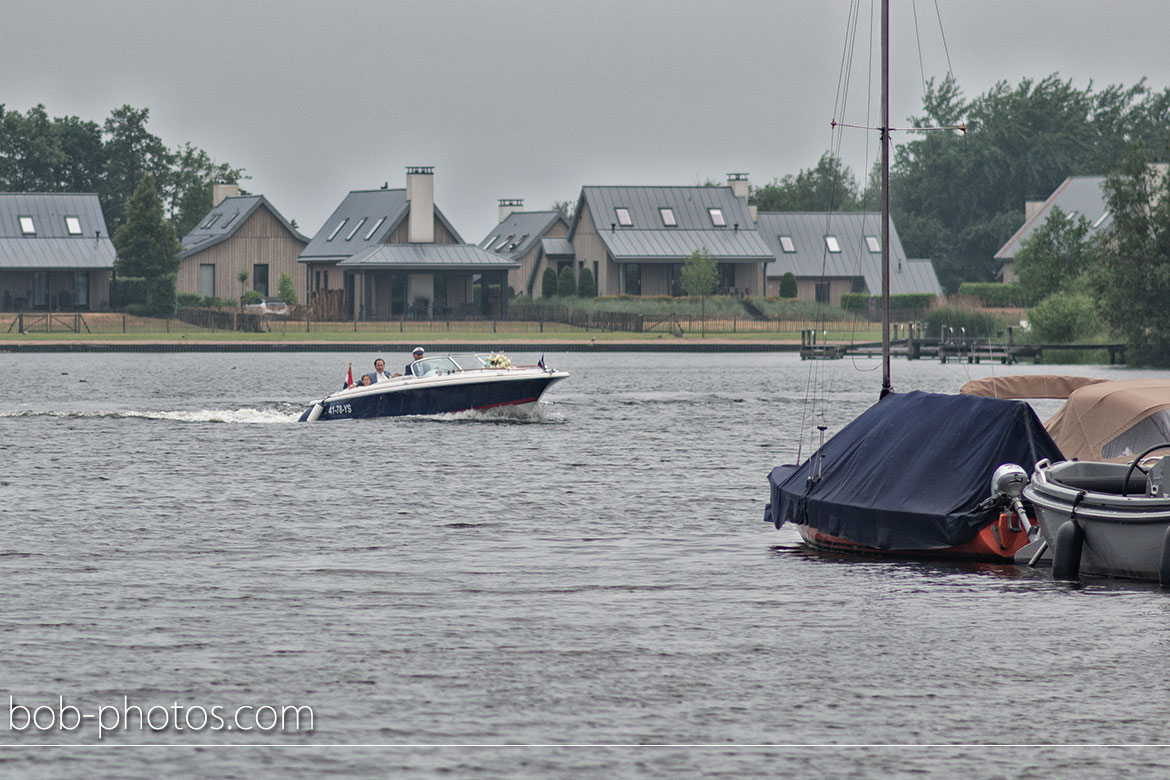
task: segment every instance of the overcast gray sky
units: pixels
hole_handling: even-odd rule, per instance
[[[583,185],[688,185],[742,171],[757,185],[814,166],[829,144],[850,4],[845,0],[588,0],[549,2],[398,0],[332,2],[224,0],[121,2],[0,0],[0,100],[12,111],[44,103],[51,116],[74,115],[100,122],[124,102],[151,110],[150,129],[172,148],[188,140],[218,159],[247,169],[246,189],[263,195],[311,236],[351,189],[404,186],[406,165],[433,165],[436,202],[467,241],[478,242],[495,223],[498,198],[522,198],[530,211],[575,198]],[[1170,2],[1163,0],[894,0],[893,124],[920,112],[922,76],[942,77],[949,63],[966,96],[974,98],[1002,79],[1012,84],[1057,73],[1078,86],[1136,83],[1144,75],[1157,90],[1170,84]],[[857,42],[847,121],[865,122],[868,43]],[[856,130],[841,146],[847,162],[861,178],[872,140]]]

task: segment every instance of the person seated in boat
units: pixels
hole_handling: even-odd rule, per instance
[[[373,384],[375,380],[371,374],[362,374],[360,381],[360,386],[368,386]]]
[[[408,376],[412,375],[412,365],[425,357],[425,349],[418,345],[412,352],[412,361],[406,365],[404,373]]]
[[[374,360],[374,371],[370,376],[373,382],[385,381],[392,378],[385,368],[385,362],[381,357]]]

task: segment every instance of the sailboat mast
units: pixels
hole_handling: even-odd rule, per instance
[[[881,125],[880,129],[881,147],[881,198],[882,328],[882,398],[892,391],[890,368],[890,263],[889,160],[890,130],[889,113],[889,0],[881,0]]]

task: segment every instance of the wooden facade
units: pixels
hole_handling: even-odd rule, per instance
[[[277,296],[279,277],[288,273],[293,279],[298,302],[307,303],[306,275],[296,259],[308,243],[291,234],[285,225],[262,203],[228,238],[204,250],[195,252],[181,259],[176,288],[177,292],[209,295],[231,300],[238,299],[244,291],[257,289],[257,271],[262,267],[267,269],[267,289],[259,292],[272,297]],[[241,285],[238,278],[241,271],[247,273],[248,281]]]
[[[509,270],[508,275],[508,285],[519,295],[528,294],[535,298],[540,297],[541,276],[548,265],[548,261],[544,254],[541,241],[537,240],[529,250],[515,260],[520,263],[520,268]],[[541,238],[564,238],[568,236],[569,225],[557,218]],[[531,280],[532,289],[527,288]]]

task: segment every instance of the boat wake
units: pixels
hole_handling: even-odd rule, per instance
[[[197,423],[280,424],[297,422],[301,407],[288,404],[280,404],[272,407],[235,409],[207,409],[184,411],[102,410],[27,410],[0,412],[0,418],[44,417],[70,419],[139,419]]]
[[[510,424],[558,424],[565,423],[566,419],[550,409],[544,402],[540,402],[526,412],[513,407],[501,407],[484,410],[471,410],[431,415],[405,417],[399,419],[421,422]]]

